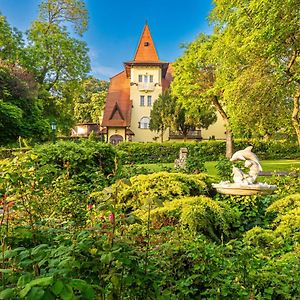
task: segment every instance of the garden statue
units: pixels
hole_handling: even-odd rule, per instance
[[[175,159],[174,164],[174,168],[177,169],[185,169],[186,165],[186,161],[188,156],[188,149],[186,148],[180,148],[179,157],[178,159]]]
[[[262,168],[256,155],[252,151],[253,146],[249,146],[243,150],[239,150],[233,154],[230,160],[232,162],[239,161],[245,161],[244,166],[250,171],[245,172],[240,168],[233,166],[232,170],[233,180],[233,184],[228,181],[217,184],[213,184],[213,187],[219,192],[224,194],[241,195],[264,194],[269,193],[273,191],[277,188],[275,185],[269,185],[265,183],[256,183],[256,180],[260,171],[262,171]]]
[[[230,161],[235,162],[233,161],[241,160],[245,161],[244,167],[249,168],[249,173],[245,174],[242,170],[236,167],[233,167],[233,181],[236,183],[246,183],[251,184],[255,183],[255,182],[260,171],[262,171],[262,168],[256,155],[250,150],[254,147],[250,146],[242,150],[238,151],[234,153]]]

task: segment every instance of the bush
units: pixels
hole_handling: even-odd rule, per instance
[[[117,202],[126,208],[135,209],[141,208],[141,206],[146,205],[150,201],[163,202],[167,200],[170,201],[178,197],[187,196],[208,195],[210,192],[211,177],[205,174],[189,175],[190,174],[175,173],[159,172],[154,174],[133,176],[129,181],[114,184],[111,188],[117,196]]]
[[[268,218],[266,218],[266,211],[268,207],[274,200],[276,196],[268,195],[263,195],[241,196],[233,196],[221,195],[217,194],[216,198],[220,201],[226,204],[234,210],[239,213],[240,216],[238,220],[234,225],[235,230],[238,235],[256,226],[265,226],[268,222]]]
[[[238,216],[230,207],[220,202],[215,201],[208,197],[204,196],[198,196],[194,197],[184,197],[170,201],[165,201],[162,207],[154,208],[150,213],[150,218],[152,225],[156,228],[163,226],[177,225],[177,224],[183,228],[188,228],[192,234],[201,233],[203,234],[211,240],[220,242],[224,238],[229,236],[229,230],[232,224]],[[147,220],[148,216],[147,208],[134,212],[143,220]]]
[[[106,176],[116,173],[116,169],[117,155],[115,149],[109,144],[86,140],[79,143],[61,141],[55,144],[44,144],[44,145],[35,147],[30,153],[30,155],[36,156],[36,160],[40,168],[44,166],[51,166],[56,169],[59,174],[62,172],[67,171],[71,178],[72,177],[76,176],[84,179],[86,176],[87,180],[92,173],[99,171]]]
[[[127,142],[118,144],[117,148],[124,164],[139,163],[137,164],[156,163],[162,162],[165,163],[172,163],[179,155],[179,150],[183,147],[188,148],[189,152],[193,154],[193,156],[199,158],[204,161],[215,161],[219,159],[220,155],[225,155],[226,143],[225,141],[216,141],[212,140],[210,141],[178,143],[177,142],[155,143],[139,143],[137,142],[133,143]],[[300,157],[299,147],[296,143],[285,141],[242,140],[235,140],[234,145],[234,151],[243,149],[250,145],[253,145],[253,150],[260,159],[299,159]]]
[[[115,172],[117,156],[115,151],[111,145],[87,141],[80,144],[69,142],[60,142],[56,144],[39,146],[28,152],[22,156],[17,157],[3,165],[3,169],[0,175],[0,196],[4,197],[7,203],[13,203],[13,216],[12,220],[19,225],[27,225],[34,226],[39,222],[44,222],[53,226],[58,225],[63,221],[72,220],[79,224],[85,221],[86,215],[86,208],[89,194],[96,188],[102,189],[112,182],[113,176]]]

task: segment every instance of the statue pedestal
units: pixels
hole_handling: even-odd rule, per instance
[[[274,185],[271,185],[264,183],[249,184],[243,183],[236,183],[223,182],[216,184],[212,184],[212,185],[216,190],[218,192],[223,194],[234,195],[244,195],[265,194],[269,194],[276,190],[278,186]]]

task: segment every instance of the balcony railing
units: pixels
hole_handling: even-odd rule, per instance
[[[139,83],[138,86],[138,90],[141,91],[153,91],[155,87],[153,83]]]
[[[201,130],[191,130],[189,131],[188,131],[186,136],[184,136],[182,132],[178,131],[170,131],[169,136],[170,139],[185,139],[183,138],[189,139],[200,140],[202,139]]]

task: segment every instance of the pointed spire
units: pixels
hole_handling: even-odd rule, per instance
[[[134,61],[151,61],[158,62],[159,60],[155,46],[149,29],[148,22],[146,21],[138,46],[134,57]]]

